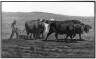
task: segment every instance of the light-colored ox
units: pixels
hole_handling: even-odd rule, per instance
[[[44,33],[48,33],[49,29],[49,24],[48,24],[44,22],[45,29]],[[55,21],[55,19],[51,18],[47,20],[51,21]],[[40,19],[40,21],[43,21],[43,19]],[[45,19],[45,21],[46,21],[46,20]]]

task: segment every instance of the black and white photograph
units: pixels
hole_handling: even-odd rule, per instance
[[[1,58],[95,58],[95,25],[94,6],[95,1],[78,1],[80,2],[76,1],[72,2],[73,1],[60,1],[56,2],[56,1],[35,1],[17,1],[5,2],[3,1],[1,5],[2,6],[1,26]]]

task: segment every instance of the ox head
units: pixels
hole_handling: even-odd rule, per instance
[[[89,29],[92,29],[92,26],[88,25],[85,25],[84,27],[84,31],[87,33],[89,33]]]
[[[45,23],[49,24],[57,20],[54,20],[56,19],[50,18],[48,20],[47,19]]]

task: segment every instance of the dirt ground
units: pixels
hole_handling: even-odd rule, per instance
[[[43,57],[41,58],[50,57],[58,57],[62,58],[60,57],[69,58],[74,58],[72,57],[81,58],[93,58],[94,56],[95,50],[94,52],[95,46],[94,37],[84,37],[87,39],[78,40],[80,39],[74,39],[73,42],[70,42],[70,38],[69,40],[68,38],[66,43],[63,38],[64,35],[58,37],[60,38],[58,42],[55,40],[54,34],[53,34],[51,35],[50,35],[47,41],[44,41],[44,38],[38,39],[15,39],[15,38],[10,40],[4,39],[2,41],[2,47],[1,45],[2,49],[2,53],[1,54],[2,58],[32,58],[30,57],[35,58],[33,57],[38,58],[39,58]]]

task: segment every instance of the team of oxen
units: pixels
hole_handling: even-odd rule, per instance
[[[88,33],[90,31],[88,30],[92,28],[90,25],[86,24],[83,23],[78,20],[69,20],[61,21],[57,21],[53,19],[49,20],[41,19],[36,19],[38,20],[34,20],[26,21],[25,24],[25,29],[27,33],[27,38],[31,38],[33,35],[33,38],[40,38],[41,34],[43,38],[44,38],[44,37],[43,33],[47,31],[48,31],[47,35],[45,39],[46,41],[48,37],[48,36],[52,34],[53,33],[55,33],[56,40],[58,41],[58,34],[60,35],[64,35],[63,34],[67,37],[64,38],[66,42],[66,40],[69,36],[71,38],[71,42],[72,40],[76,35],[77,34],[79,34],[80,39],[82,39],[81,36],[81,34],[86,33]]]

